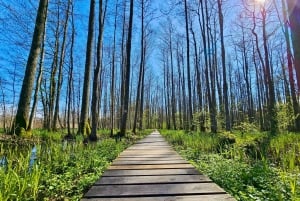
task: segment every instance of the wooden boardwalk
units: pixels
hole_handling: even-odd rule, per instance
[[[190,201],[234,201],[235,199],[228,195],[224,190],[214,183],[207,177],[198,172],[195,168],[180,156],[172,149],[158,132],[154,132],[150,135],[124,151],[120,155],[104,173],[103,175],[84,196],[83,201],[145,201],[150,201],[154,200],[161,201],[171,201],[175,200]]]

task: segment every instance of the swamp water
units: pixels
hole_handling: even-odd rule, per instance
[[[55,152],[54,151],[52,146],[57,147],[59,147],[60,151],[64,151],[69,148],[73,149],[75,148],[74,146],[75,142],[72,142],[65,140],[61,143],[54,144],[50,145],[45,143],[40,144],[24,145],[12,144],[8,144],[1,142],[0,143],[0,168],[7,168],[9,161],[13,164],[15,164],[21,161],[20,159],[28,158],[27,161],[22,160],[22,162],[28,162],[28,169],[31,170],[33,166],[37,161],[37,160],[41,158],[46,159],[42,161],[47,162],[47,156],[43,157],[45,155],[51,155],[51,152]]]

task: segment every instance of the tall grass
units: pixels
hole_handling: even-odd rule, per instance
[[[198,169],[211,177],[216,182],[237,198],[237,200],[249,200],[300,201],[300,154],[300,135],[291,133],[287,134],[281,134],[269,139],[267,133],[243,133],[239,132],[225,133],[215,135],[202,133],[186,133],[182,131],[168,131],[162,130],[162,133],[169,142],[173,144],[178,151],[187,159],[191,161]]]
[[[0,201],[17,200],[79,200],[82,196],[89,188],[101,175],[113,159],[114,161],[118,154],[131,144],[137,139],[141,138],[150,131],[146,131],[139,135],[134,136],[130,135],[121,142],[116,143],[114,139],[103,139],[97,143],[83,144],[82,138],[71,142],[62,141],[62,134],[55,133],[51,138],[51,133],[44,131],[36,131],[35,135],[40,137],[44,140],[34,140],[38,144],[33,145],[30,143],[26,146],[12,146],[13,142],[10,146],[0,142],[0,159],[4,157],[8,164],[0,166]],[[31,150],[34,145],[36,149],[36,158],[34,163],[30,163],[32,156]]]

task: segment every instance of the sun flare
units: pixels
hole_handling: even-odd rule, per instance
[[[261,4],[265,3],[266,0],[254,0],[258,3]]]

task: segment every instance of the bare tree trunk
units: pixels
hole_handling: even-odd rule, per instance
[[[56,92],[56,99],[55,108],[52,125],[52,130],[56,131],[57,129],[57,124],[59,116],[60,98],[61,89],[63,81],[63,68],[65,56],[66,41],[67,37],[67,33],[69,17],[69,12],[71,4],[71,0],[68,0],[68,3],[66,11],[65,21],[63,27],[63,35],[62,44],[60,52],[59,70],[58,75],[58,80]]]
[[[33,102],[29,119],[28,130],[31,130],[33,125],[33,121],[35,114],[37,106],[38,99],[38,95],[41,84],[43,71],[44,59],[44,57],[45,35],[46,37],[45,28],[43,34],[43,39],[42,44],[40,57],[39,68],[38,77],[37,75],[35,90],[33,100]]]
[[[74,96],[74,90],[73,92],[74,87],[73,78],[74,60],[73,56],[74,52],[75,33],[74,13],[74,6],[72,3],[72,9],[71,7],[72,15],[72,31],[71,38],[70,57],[70,65],[68,81],[68,93],[67,114],[67,123],[68,135],[66,136],[70,137],[74,134],[71,130],[71,112],[72,102],[75,102],[75,99],[72,100],[72,93]],[[74,123],[75,125],[74,118],[74,114],[73,117],[73,130],[74,128]]]
[[[225,127],[227,131],[231,130],[230,119],[229,106],[228,95],[228,91],[226,71],[226,56],[224,40],[224,19],[222,9],[222,0],[218,0],[218,12],[219,16],[220,34],[221,50],[222,60],[223,78],[223,94],[225,115]]]
[[[187,73],[188,91],[188,114],[189,112],[188,117],[189,117],[188,121],[189,128],[190,130],[194,130],[193,118],[192,101],[191,83],[191,79],[190,74],[191,74],[190,65],[190,55],[189,38],[189,30],[188,19],[188,15],[187,0],[184,1],[185,18],[185,22],[186,40],[187,50],[186,54],[187,58]]]
[[[298,115],[300,110],[298,100],[297,102],[297,98],[295,84],[293,69],[293,65],[291,47],[290,40],[290,36],[287,24],[285,27],[284,25],[284,32],[286,43],[287,56],[288,66],[288,74],[291,90],[292,101],[295,119],[295,129],[296,131],[300,131],[300,116]],[[286,5],[284,1],[285,0],[282,0],[282,4],[283,16],[284,22],[288,23],[287,22],[287,18]],[[298,85],[299,86],[299,79],[297,79]],[[299,90],[300,88],[298,88],[298,89]]]
[[[97,141],[97,130],[99,118],[99,107],[100,96],[99,81],[100,73],[102,70],[102,43],[103,39],[104,23],[106,12],[107,0],[105,3],[105,8],[103,8],[103,0],[100,0],[99,3],[99,31],[97,49],[97,64],[95,69],[94,72],[93,89],[92,96],[91,110],[92,116],[92,129],[89,138],[92,141]]]
[[[294,58],[294,64],[296,72],[297,83],[298,87],[298,95],[300,91],[300,45],[299,47],[300,41],[300,22],[299,18],[300,12],[300,5],[298,0],[286,0],[288,9],[289,17],[289,21],[291,32],[291,37],[293,46]]]
[[[48,130],[51,130],[52,129],[52,125],[54,112],[55,103],[56,91],[56,76],[58,65],[58,58],[60,43],[59,35],[60,23],[60,4],[57,4],[57,17],[55,33],[55,41],[53,57],[51,68],[50,83],[48,96],[46,103],[48,106],[48,112],[47,110],[48,116],[44,117],[46,118],[46,126]],[[45,84],[46,86],[46,82],[45,80]],[[47,103],[48,101],[48,105]]]
[[[1,97],[2,105],[2,111],[3,115],[2,116],[3,120],[2,118],[3,122],[3,127],[4,133],[7,133],[6,117],[6,106],[5,97],[5,93],[3,87],[3,82],[0,76],[0,87],[1,93],[2,99]]]
[[[90,126],[88,120],[88,114],[90,90],[90,84],[91,70],[92,62],[93,42],[94,31],[95,11],[95,0],[90,0],[90,12],[89,16],[88,37],[87,41],[86,58],[85,67],[84,82],[83,87],[82,102],[81,107],[80,122],[78,132],[79,134],[88,135],[90,134]]]
[[[195,61],[196,79],[197,77],[196,84],[197,93],[198,97],[199,105],[198,109],[200,114],[199,120],[200,124],[200,130],[201,132],[205,132],[205,127],[204,123],[205,123],[204,119],[203,110],[202,91],[202,87],[201,80],[199,60],[198,52],[197,43],[194,31],[191,23],[190,27],[192,28],[190,29],[193,37],[194,46],[195,56]]]
[[[111,121],[111,127],[110,136],[113,137],[114,122],[115,104],[114,105],[115,101],[115,66],[116,48],[116,36],[117,22],[118,4],[118,0],[116,1],[115,10],[114,27],[113,42],[112,63],[111,80],[111,87],[110,91],[111,99],[111,115],[110,113]]]
[[[127,56],[126,63],[126,68],[124,84],[124,96],[123,107],[124,109],[122,114],[120,115],[122,116],[120,130],[120,135],[125,137],[127,118],[128,113],[129,95],[130,76],[131,62],[131,44],[132,36],[133,16],[133,5],[134,1],[132,0],[130,0],[130,9],[129,24],[127,41],[126,48],[126,58]]]
[[[145,9],[144,0],[141,0],[141,38],[140,45],[141,43],[140,61],[140,65],[138,82],[136,98],[136,104],[134,117],[132,133],[136,133],[136,128],[138,112],[140,102],[141,86],[142,77],[144,65],[144,53],[145,49],[144,47],[145,41],[144,43],[145,37],[144,31],[145,31],[144,25]]]
[[[37,14],[35,26],[31,47],[27,62],[25,74],[23,81],[18,107],[15,120],[12,129],[11,133],[16,134],[19,136],[27,130],[28,126],[28,117],[30,106],[31,95],[33,86],[34,79],[39,55],[41,50],[41,46],[43,38],[43,34],[46,24],[47,12],[48,4],[48,0],[40,0],[38,9]]]
[[[269,58],[269,54],[267,44],[266,22],[266,11],[264,7],[261,12],[262,17],[263,39],[263,43],[265,58],[265,65],[266,77],[268,85],[269,96],[268,113],[269,126],[271,133],[271,135],[275,135],[277,131],[277,116],[275,98],[274,82],[272,78],[271,69]]]

